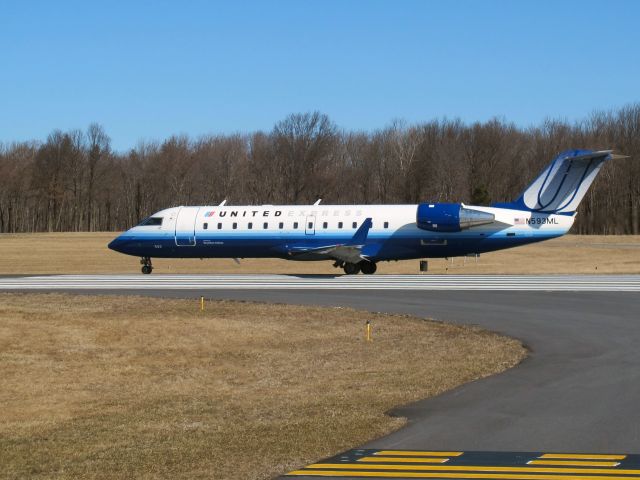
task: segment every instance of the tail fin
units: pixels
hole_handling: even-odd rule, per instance
[[[614,157],[611,150],[596,151],[586,150],[569,150],[558,155],[546,169],[529,185],[515,202],[508,204],[497,204],[494,206],[534,211],[542,213],[557,214],[573,214],[604,163]]]

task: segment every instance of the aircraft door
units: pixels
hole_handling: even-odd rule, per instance
[[[307,216],[306,218],[305,225],[305,234],[308,235],[315,235],[315,231],[316,217],[315,215],[311,216]]]
[[[195,225],[198,212],[201,207],[181,207],[178,213],[175,225],[175,241],[177,246],[195,246],[196,244]]]

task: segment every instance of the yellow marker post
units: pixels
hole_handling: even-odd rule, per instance
[[[200,310],[203,311],[204,311],[204,298],[202,295],[200,298]]]
[[[367,342],[368,342],[372,341],[371,334],[371,324],[369,320],[367,320],[366,323],[366,338]]]

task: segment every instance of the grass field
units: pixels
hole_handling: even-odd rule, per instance
[[[202,313],[197,301],[131,297],[104,297],[51,294],[0,294],[0,478],[200,478],[237,479],[268,478],[346,449],[401,426],[404,420],[383,415],[391,407],[440,393],[463,383],[513,367],[525,356],[525,349],[516,341],[473,328],[453,326],[409,317],[374,314],[338,308],[316,308],[217,301],[208,304]],[[364,340],[364,324],[367,319],[373,321],[373,343]]]
[[[532,245],[485,254],[477,260],[470,258],[456,258],[452,260],[432,259],[429,263],[429,272],[436,273],[489,274],[493,273],[512,274],[565,273],[640,273],[640,236],[584,236],[570,235],[564,237]],[[0,274],[25,274],[98,273],[140,273],[140,266],[137,258],[124,255],[108,250],[106,244],[117,235],[113,233],[58,233],[52,234],[0,234]],[[168,260],[154,259],[154,273],[247,273],[334,274],[343,272],[332,267],[331,262],[296,262],[273,259],[252,259],[242,260],[240,266],[230,259],[181,260],[175,259]],[[401,273],[418,273],[418,260],[394,262],[380,262],[378,272],[382,274]]]

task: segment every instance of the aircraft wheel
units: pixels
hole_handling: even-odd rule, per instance
[[[358,274],[360,270],[360,266],[358,264],[350,263],[346,263],[343,267],[345,274],[349,275],[353,275]]]
[[[144,265],[141,270],[143,274],[151,274],[152,270],[152,267],[148,265]]]
[[[360,268],[363,274],[367,274],[367,275],[376,273],[377,268],[376,264],[377,263],[364,261],[360,263]]]

